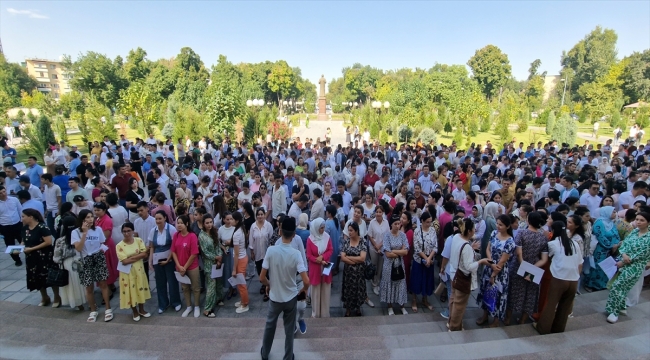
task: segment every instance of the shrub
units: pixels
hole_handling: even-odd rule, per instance
[[[413,132],[411,128],[407,126],[403,125],[401,125],[398,129],[398,140],[401,142],[407,142],[413,138]]]
[[[437,141],[437,137],[436,133],[433,129],[427,128],[426,128],[421,131],[418,135],[423,144],[435,144]]]

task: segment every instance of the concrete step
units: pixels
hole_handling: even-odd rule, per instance
[[[144,360],[155,360],[159,358],[161,353],[157,351],[145,351],[141,350],[135,351],[127,351],[115,349],[95,349],[75,346],[53,345],[44,345],[36,346],[32,343],[27,341],[19,341],[2,339],[0,342],[0,358],[7,359],[38,359],[61,360],[86,360],[90,359],[97,360],[133,359]]]

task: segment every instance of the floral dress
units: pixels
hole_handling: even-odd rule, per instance
[[[232,213],[236,212],[238,209],[238,202],[236,198],[234,197],[230,197],[232,198],[228,199],[225,201],[227,210]]]
[[[485,266],[483,272],[481,280],[480,291],[477,297],[477,303],[483,310],[489,310],[483,300],[487,290],[495,286],[497,291],[496,304],[493,311],[489,311],[489,314],[494,317],[503,320],[505,316],[507,305],[507,301],[510,276],[509,269],[509,261],[505,261],[502,269],[494,280],[494,285],[490,284],[490,279],[494,270],[489,266]],[[514,239],[511,237],[505,240],[500,240],[497,236],[496,230],[491,233],[489,243],[491,254],[491,259],[497,263],[499,262],[503,254],[508,254],[511,259],[514,255],[516,247]]]
[[[341,300],[345,308],[353,312],[359,309],[364,303],[367,297],[366,290],[366,281],[364,275],[365,267],[365,263],[351,265],[349,264],[345,264],[343,273],[342,292]],[[364,241],[360,240],[357,246],[351,246],[349,239],[344,240],[341,252],[346,254],[346,256],[355,257],[368,250]]]
[[[27,289],[30,291],[39,290],[47,287],[47,277],[48,271],[51,267],[55,266],[53,262],[53,246],[49,246],[26,253],[25,254],[27,277]],[[32,230],[27,226],[23,226],[22,240],[24,245],[29,248],[38,246],[43,243],[43,237],[51,236],[50,229],[43,223],[38,223]]]
[[[626,308],[626,296],[642,275],[646,265],[650,260],[650,231],[639,237],[639,230],[635,229],[627,237],[619,249],[620,254],[625,254],[631,259],[631,264],[622,266],[613,279],[610,292],[605,306],[607,314],[613,314],[617,315]]]
[[[120,280],[120,309],[128,309],[143,303],[151,297],[148,280],[145,272],[144,261],[141,259],[131,264],[130,273],[119,272]],[[116,245],[116,251],[118,259],[121,262],[130,257],[147,251],[142,239],[136,237],[130,245],[122,241]]]
[[[619,233],[615,226],[608,229],[599,218],[594,224],[592,232],[596,236],[598,243],[593,253],[595,267],[590,269],[590,273],[586,277],[585,286],[586,286],[594,290],[602,290],[606,288],[609,279],[602,269],[597,265],[611,255],[612,247],[620,242]]]
[[[539,285],[533,282],[525,280],[523,277],[516,275],[519,265],[515,258],[514,265],[510,270],[509,278],[510,288],[507,298],[508,307],[515,313],[526,313],[531,315],[537,312],[539,292]],[[529,229],[521,229],[518,233],[515,239],[515,243],[516,247],[521,247],[523,260],[533,265],[538,262],[541,258],[542,253],[548,253],[548,246],[547,239],[541,231],[533,231]]]
[[[82,305],[85,301],[85,289],[82,285],[80,279],[80,271],[82,270],[83,262],[81,255],[74,247],[67,244],[65,237],[60,237],[55,242],[53,257],[54,263],[62,264],[65,269],[68,270],[68,285],[60,288],[61,305],[68,305],[72,308]]]
[[[204,309],[207,311],[212,311],[218,301],[221,301],[223,297],[223,276],[215,279],[212,278],[212,267],[215,263],[214,259],[218,256],[222,256],[223,252],[221,248],[215,245],[215,242],[209,234],[202,230],[200,233],[198,238],[205,275],[206,288]]]
[[[399,258],[393,259],[385,258],[382,270],[382,275],[380,283],[380,301],[390,304],[397,303],[401,305],[405,304],[407,300],[407,296],[406,279],[396,281],[392,281],[391,276],[391,269],[393,265],[404,267],[404,262]],[[383,243],[383,251],[385,252],[402,249],[402,247],[408,250],[409,248],[409,243],[405,234],[400,231],[397,236],[393,236],[391,232],[387,232],[384,236]]]

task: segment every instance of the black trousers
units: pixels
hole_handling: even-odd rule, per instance
[[[0,225],[0,233],[4,238],[4,242],[6,246],[11,246],[21,242],[22,222],[17,223],[12,225]],[[12,259],[16,262],[21,261],[19,254],[11,254]]]

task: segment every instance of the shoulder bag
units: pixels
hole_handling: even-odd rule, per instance
[[[366,256],[365,263],[364,276],[366,280],[371,280],[375,277],[376,271],[376,266],[372,263],[370,258],[369,251],[367,251]]]
[[[48,270],[46,281],[47,285],[50,286],[63,287],[68,285],[69,281],[69,272],[64,268],[62,264],[59,264],[58,266],[50,268]]]
[[[454,277],[452,281],[452,288],[453,288],[465,294],[471,294],[471,282],[472,278],[471,271],[469,275],[465,275],[461,270],[461,264],[463,249],[469,243],[464,243],[461,247],[459,257],[458,267]]]
[[[391,280],[393,281],[397,281],[405,279],[405,276],[404,269],[402,265],[402,260],[401,262],[402,257],[401,256],[394,260],[391,269]]]

